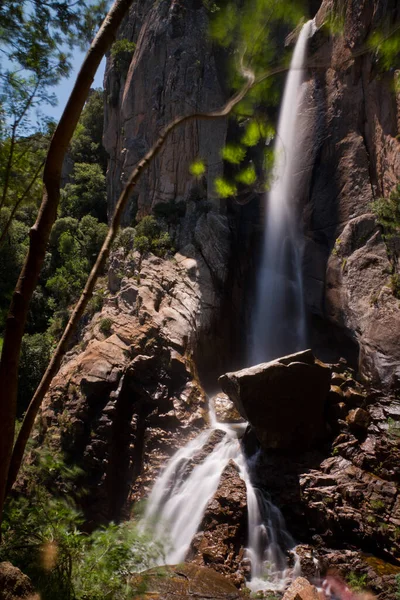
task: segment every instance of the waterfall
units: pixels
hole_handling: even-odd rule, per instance
[[[298,217],[296,209],[296,195],[298,191],[295,184],[296,173],[301,169],[301,129],[299,125],[299,117],[302,106],[302,86],[304,74],[304,66],[308,39],[314,31],[314,21],[308,21],[302,28],[297,41],[286,82],[280,113],[274,150],[275,163],[270,191],[266,196],[266,210],[263,255],[257,285],[255,308],[251,334],[249,363],[255,365],[304,348],[306,344],[306,327],[302,275],[302,240],[298,225]]]
[[[286,551],[295,545],[293,540],[286,530],[285,524],[279,509],[272,504],[263,492],[252,485],[249,468],[241,448],[239,437],[243,432],[248,423],[229,425],[218,422],[210,405],[212,428],[201,433],[173,456],[156,482],[150,495],[141,527],[143,531],[150,531],[153,539],[165,541],[165,556],[159,558],[158,564],[176,564],[185,560],[193,537],[197,532],[208,504],[216,493],[222,473],[231,459],[239,467],[239,474],[245,483],[247,492],[248,527],[249,533],[248,546],[246,554],[251,563],[251,579],[247,584],[254,592],[263,589],[274,590],[283,589],[290,578],[292,571],[287,565]],[[212,436],[219,429],[224,436],[204,458],[198,462],[197,458]]]
[[[238,435],[247,424],[233,425],[218,423],[210,407],[212,428],[201,433],[173,456],[156,482],[148,500],[146,512],[141,525],[142,529],[151,532],[154,540],[165,540],[165,555],[159,564],[175,564],[185,560],[193,538],[200,526],[207,506],[217,491],[221,475],[231,459],[236,463],[247,490],[248,528],[249,533],[247,555],[251,565],[251,579],[246,583],[252,591],[267,590],[282,590],[291,578],[299,574],[298,564],[289,569],[286,552],[295,546],[278,508],[272,504],[264,491],[253,486],[251,478],[251,460],[246,462]],[[297,170],[301,169],[299,150],[298,119],[302,103],[301,90],[307,42],[314,29],[314,22],[310,21],[302,27],[295,49],[286,83],[275,145],[275,166],[272,186],[268,196],[263,255],[252,334],[251,363],[255,364],[304,347],[306,340],[306,331],[301,271],[302,246],[295,207],[296,187],[294,183]],[[203,451],[217,430],[223,434],[207,453]]]

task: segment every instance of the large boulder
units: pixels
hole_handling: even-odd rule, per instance
[[[30,579],[17,568],[9,562],[0,562],[0,600],[39,600],[39,596],[36,596]]]
[[[225,374],[218,379],[223,390],[235,404],[240,413],[252,426],[262,446],[267,449],[274,448],[284,449],[309,447],[323,438],[325,433],[324,412],[325,403],[330,387],[330,368],[316,360],[311,351],[307,350],[268,363],[264,363],[235,372]]]
[[[189,600],[195,598],[199,600],[239,600],[244,597],[231,582],[211,569],[189,564],[174,566],[157,567],[144,572],[132,578],[131,584],[136,593],[135,598],[158,600]]]

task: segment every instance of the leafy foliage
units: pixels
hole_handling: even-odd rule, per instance
[[[105,173],[107,166],[107,154],[102,144],[104,113],[104,92],[100,89],[93,89],[91,91],[72,139],[70,151],[72,159],[76,163],[96,164],[100,166],[103,173]]]
[[[113,45],[111,49],[111,55],[114,60],[114,64],[118,72],[123,75],[126,75],[133,55],[136,47],[135,43],[125,38],[117,40]]]
[[[26,495],[15,496],[9,501],[5,511],[3,541],[0,547],[0,560],[9,560],[30,577],[42,600],[101,600],[108,598],[115,600],[127,600],[133,592],[128,585],[128,579],[130,574],[150,564],[162,551],[159,545],[149,544],[146,538],[139,535],[133,522],[117,525],[113,523],[88,535],[81,530],[83,519],[72,498],[72,493],[76,491],[81,470],[76,467],[67,465],[60,454],[44,446],[44,448],[31,450],[30,461],[25,465],[23,474],[26,485]]]
[[[377,217],[377,219],[384,229],[386,238],[390,239],[399,235],[400,233],[400,184],[399,182],[391,193],[390,192],[389,198],[381,198],[371,203],[372,210]]]
[[[378,223],[383,227],[383,237],[385,241],[390,261],[391,260],[393,271],[391,275],[390,284],[393,295],[400,300],[400,276],[396,269],[400,252],[400,183],[395,186],[388,198],[381,198],[371,203],[371,208],[377,218]]]
[[[163,231],[160,225],[153,216],[145,216],[138,224],[135,229],[134,242],[134,248],[139,251],[143,255],[150,251],[159,256],[165,256],[168,252],[172,250],[172,243],[168,232]]]
[[[199,178],[206,173],[206,166],[203,160],[199,159],[195,160],[190,166],[190,173],[197,178]]]
[[[49,247],[53,249],[52,261],[55,269],[54,274],[47,279],[46,287],[51,293],[59,307],[65,308],[78,297],[107,233],[107,226],[90,215],[86,215],[79,221],[70,217],[58,220],[52,233]]]
[[[19,416],[25,411],[45,371],[50,358],[53,345],[53,342],[48,333],[37,333],[32,335],[27,334],[23,337],[21,350],[19,370],[18,399],[18,406]]]
[[[72,176],[73,182],[66,185],[62,191],[61,196],[61,215],[80,219],[86,215],[91,215],[102,222],[106,222],[107,218],[107,202],[105,184],[105,177],[99,164],[75,163]]]

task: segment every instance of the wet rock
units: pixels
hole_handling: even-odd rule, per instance
[[[293,562],[298,561],[301,570],[301,574],[310,581],[315,581],[320,578],[321,570],[321,566],[318,553],[312,546],[305,544],[300,544],[295,547],[291,553],[293,556]]]
[[[219,382],[223,390],[235,404],[240,413],[252,426],[263,448],[302,448],[311,446],[325,437],[324,408],[330,386],[330,368],[315,360],[310,350],[236,372],[226,374],[219,378]]]
[[[316,587],[311,584],[303,577],[298,577],[290,586],[284,595],[282,600],[321,600],[321,597],[318,592]]]
[[[233,402],[229,398],[226,394],[220,393],[215,396],[212,400],[214,406],[215,414],[217,421],[223,423],[243,423],[244,420],[239,413],[236,408]]]
[[[371,417],[370,417],[369,413],[361,408],[355,409],[350,411],[346,419],[349,425],[350,429],[357,431],[366,431],[371,421]]]
[[[35,594],[32,584],[29,578],[9,562],[0,562],[0,600],[39,600],[39,596]]]
[[[205,510],[204,516],[198,532],[192,542],[188,555],[187,560],[202,566],[209,566],[228,577],[237,585],[243,584],[248,573],[244,560],[244,552],[247,542],[247,500],[246,485],[239,475],[238,466],[231,460],[222,474],[217,491]]]
[[[200,567],[192,564],[182,564],[184,565],[159,567],[145,571],[131,579],[130,585],[136,593],[134,598],[146,600],[174,600],[178,599],[183,600],[211,600],[238,600],[245,597],[231,582],[220,574],[209,568]]]

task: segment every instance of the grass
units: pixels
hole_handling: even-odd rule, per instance
[[[3,344],[3,339],[4,338],[0,337],[0,356],[1,356]]]

